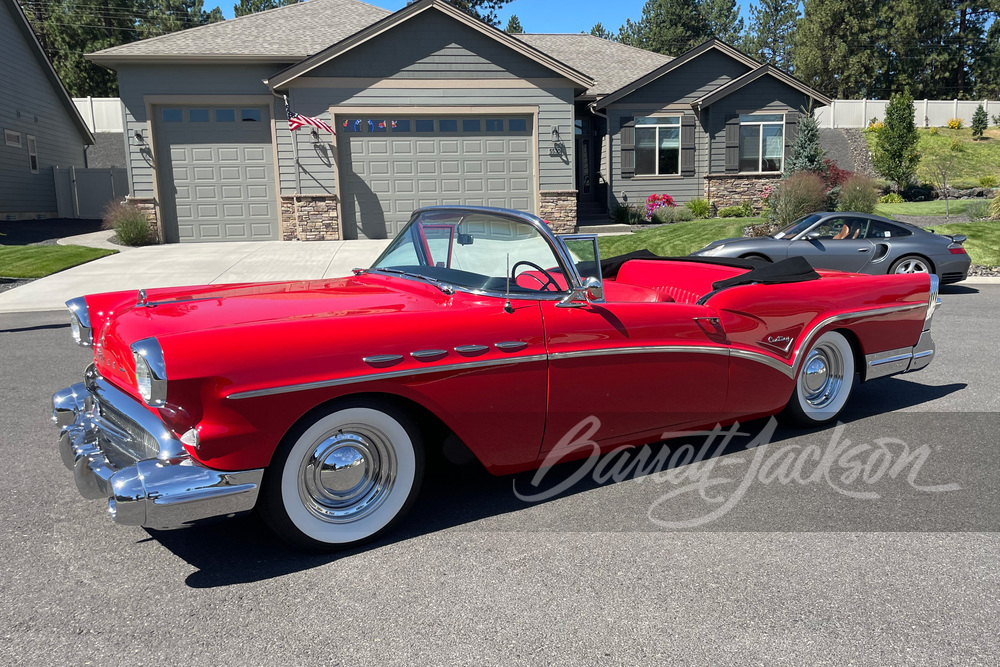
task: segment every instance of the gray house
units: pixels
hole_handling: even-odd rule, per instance
[[[86,167],[85,146],[94,144],[94,139],[52,67],[20,8],[15,0],[0,0],[0,98],[0,190],[0,220],[12,220],[56,217],[57,209],[53,167]]]
[[[753,136],[750,115],[781,117],[781,143],[789,140],[797,109],[810,99],[823,103],[825,99],[782,72],[765,67],[715,40],[675,59],[586,35],[507,35],[438,0],[420,0],[394,13],[354,0],[312,0],[306,2],[90,54],[91,60],[116,70],[126,115],[132,200],[146,209],[166,241],[374,238],[392,237],[418,206],[448,203],[510,207],[539,213],[559,231],[573,230],[580,210],[605,210],[614,203],[666,191],[682,201],[705,193],[721,203],[767,175],[775,162],[773,120],[759,120]],[[307,127],[289,132],[285,102],[293,112],[331,123],[337,134]],[[748,172],[752,136],[767,155]],[[742,150],[747,159],[730,170],[725,155]],[[732,148],[728,143],[731,124],[737,133]]]

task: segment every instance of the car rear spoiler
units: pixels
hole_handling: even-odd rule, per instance
[[[966,235],[957,234],[955,235],[942,235],[947,238],[951,239],[954,244],[960,244],[964,243],[967,239]]]

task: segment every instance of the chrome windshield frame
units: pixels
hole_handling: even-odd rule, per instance
[[[562,299],[566,294],[584,288],[584,283],[561,238],[554,234],[547,223],[539,217],[529,213],[509,209],[489,207],[439,205],[419,208],[413,212],[409,221],[402,229],[397,238],[408,232],[424,213],[433,212],[449,212],[473,214],[485,214],[506,218],[532,226],[548,243],[570,286],[569,290],[556,293],[541,292],[537,294],[508,294],[502,291],[468,287],[449,283],[456,290],[474,294],[526,299]],[[386,248],[366,271],[404,278],[409,277],[387,271],[383,272],[375,266],[390,253],[393,243]],[[421,277],[409,279],[422,279],[432,282],[430,278]]]

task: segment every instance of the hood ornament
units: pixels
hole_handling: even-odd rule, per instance
[[[136,307],[146,307],[148,304],[146,292],[143,288],[138,291],[138,296],[137,300]]]

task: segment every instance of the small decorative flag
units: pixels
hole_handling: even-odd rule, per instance
[[[295,131],[301,127],[308,126],[326,131],[332,134],[336,134],[333,128],[323,120],[317,118],[304,116],[300,114],[295,113],[288,109],[287,111],[289,127],[290,131]]]
[[[346,118],[343,122],[343,128],[346,129],[348,128],[348,124],[349,122]]]
[[[379,121],[378,126],[381,129],[386,129],[386,123],[383,119],[382,121]]]
[[[391,122],[391,126],[394,131],[397,127],[397,122],[396,120],[392,120]]]

